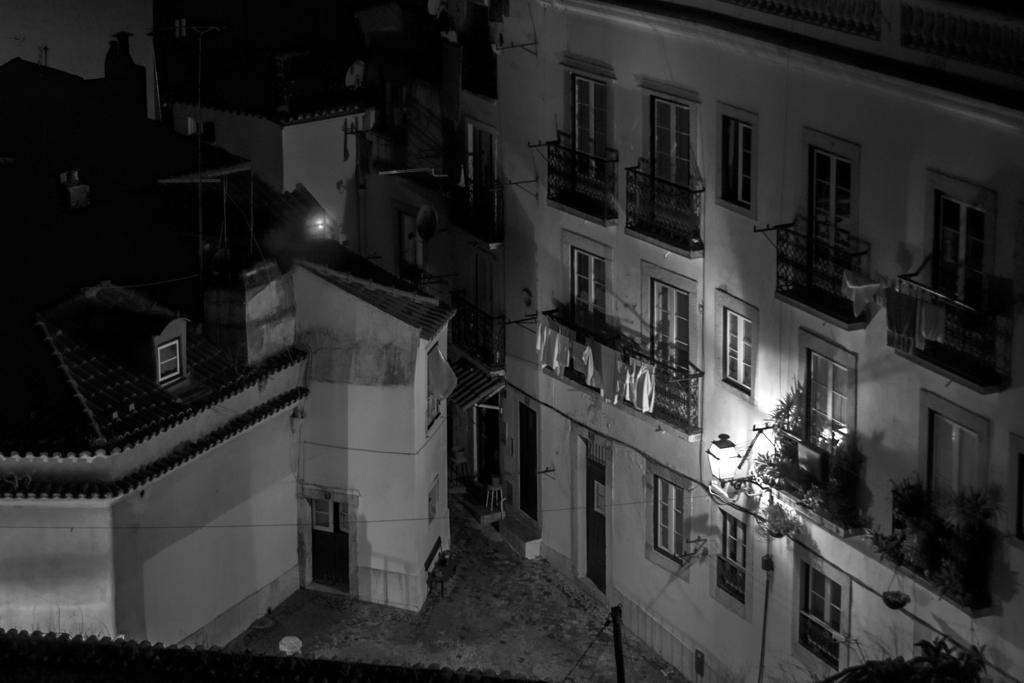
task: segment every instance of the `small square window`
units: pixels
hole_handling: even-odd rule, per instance
[[[594,512],[604,515],[605,513],[605,484],[601,482],[595,481],[594,484],[594,491],[593,500]]]
[[[330,500],[322,498],[311,499],[311,503],[313,519],[313,527],[315,530],[333,532],[332,505]]]
[[[752,325],[753,321],[726,307],[724,311],[723,368],[723,378],[745,392],[750,394],[752,386],[753,350]]]
[[[157,368],[158,382],[164,383],[181,376],[180,348],[180,343],[178,338],[157,346]]]

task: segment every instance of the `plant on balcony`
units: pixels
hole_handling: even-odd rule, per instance
[[[801,502],[813,510],[842,526],[849,528],[864,527],[864,518],[859,505],[859,490],[864,459],[853,438],[845,437],[839,443],[835,451],[831,454],[827,480],[823,485],[812,484],[803,497]]]
[[[765,507],[761,517],[758,521],[759,527],[763,533],[772,538],[781,538],[785,536],[793,537],[799,530],[801,526],[800,520],[784,506],[779,503],[773,502]]]
[[[890,535],[876,531],[873,535],[874,548],[882,557],[909,569],[935,584],[941,594],[968,608],[979,608],[989,605],[989,586],[990,566],[996,534],[990,523],[998,508],[998,496],[994,490],[965,489],[936,501],[919,480],[905,480],[894,484],[893,495],[894,530]]]
[[[921,655],[908,659],[898,657],[868,661],[848,667],[823,679],[818,683],[976,683],[980,681],[985,669],[984,647],[972,646],[965,648],[950,643],[943,635],[931,641],[923,640],[917,642],[915,646],[921,650]]]
[[[778,402],[770,414],[770,418],[775,427],[777,438],[784,434],[798,436],[803,433],[803,411],[805,404],[803,384],[799,382],[795,382]]]

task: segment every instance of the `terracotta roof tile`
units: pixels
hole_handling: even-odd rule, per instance
[[[422,339],[432,339],[455,314],[455,310],[443,305],[435,298],[386,286],[302,260],[299,265],[384,312],[419,330]]]

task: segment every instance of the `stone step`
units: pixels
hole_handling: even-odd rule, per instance
[[[508,544],[521,556],[525,559],[536,559],[540,557],[541,545],[541,534],[537,523],[522,513],[514,510],[509,510],[505,518],[500,525],[500,532]]]

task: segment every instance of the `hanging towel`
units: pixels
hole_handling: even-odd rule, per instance
[[[653,413],[655,393],[655,380],[654,367],[650,363],[644,362],[639,365],[637,370],[636,381],[636,397],[634,403],[635,407],[642,412],[647,413]]]
[[[917,299],[890,288],[886,290],[887,343],[891,346],[905,352],[910,352],[914,345],[917,311]]]
[[[554,356],[552,364],[552,370],[557,373],[563,373],[565,369],[569,364],[572,342],[569,336],[560,328],[555,334],[554,351]]]
[[[597,353],[596,358],[600,360],[597,370],[600,376],[596,380],[600,385],[602,395],[606,401],[617,402],[616,386],[617,376],[617,366],[620,362],[620,354],[616,349],[608,347],[602,344],[597,344]]]
[[[555,343],[557,335],[556,330],[552,329],[546,320],[542,318],[537,322],[537,341],[536,346],[538,357],[538,361],[541,367],[553,367],[555,360]]]
[[[627,371],[625,383],[625,390],[623,398],[631,403],[636,407],[639,401],[638,386],[638,381],[640,370],[642,366],[641,360],[636,358],[629,358],[627,366]]]
[[[851,300],[853,305],[853,313],[855,317],[859,317],[871,301],[875,300],[881,289],[881,284],[871,280],[856,271],[844,270],[843,276],[842,295]]]
[[[585,372],[585,361],[583,357],[586,348],[585,344],[577,341],[572,341],[572,348],[571,356],[572,362],[572,368],[578,372],[583,373]]]
[[[616,359],[615,364],[615,382],[613,400],[613,404],[618,404],[621,400],[626,399],[627,393],[627,388],[629,384],[629,367],[627,363],[620,359]]]
[[[595,354],[594,349],[595,342],[591,340],[585,347],[582,356],[583,365],[582,370],[585,376],[586,385],[597,388],[600,387],[600,374],[598,366],[600,359],[599,354]]]
[[[945,342],[946,311],[944,306],[930,302],[920,301],[918,305],[917,337],[916,339],[918,348],[923,348],[926,341],[932,341],[940,343]]]

